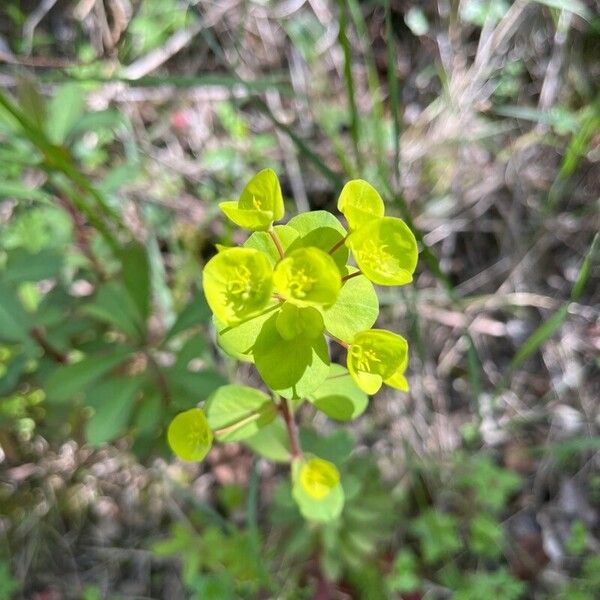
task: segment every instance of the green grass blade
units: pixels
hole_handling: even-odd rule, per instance
[[[388,84],[391,110],[393,122],[394,144],[394,171],[395,183],[398,187],[400,183],[400,137],[401,133],[400,112],[399,83],[395,68],[396,60],[396,48],[391,16],[390,0],[385,0],[385,25],[387,50],[388,72]]]
[[[537,351],[558,329],[567,318],[569,306],[571,302],[577,300],[582,294],[589,277],[591,267],[596,255],[600,236],[596,234],[580,268],[576,281],[572,289],[569,302],[556,311],[530,335],[511,361],[509,372],[514,372],[520,365]]]
[[[338,0],[339,16],[339,25],[338,40],[342,49],[344,57],[344,78],[347,94],[350,116],[350,128],[354,149],[355,156],[358,170],[362,170],[363,163],[360,148],[359,116],[356,101],[354,80],[352,70],[352,55],[349,41],[346,30],[347,26],[347,19],[346,6],[344,0]]]

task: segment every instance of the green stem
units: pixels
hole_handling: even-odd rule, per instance
[[[285,253],[282,245],[274,229],[272,227],[267,231],[275,245],[277,250],[280,257],[280,258],[284,258]]]

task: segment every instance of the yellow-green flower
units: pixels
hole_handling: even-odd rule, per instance
[[[342,285],[340,273],[334,261],[330,255],[314,247],[305,247],[293,251],[276,265],[274,273],[274,280],[276,291],[286,300],[299,306],[312,306],[320,308],[326,308],[332,305],[336,301]]]
[[[239,200],[221,202],[219,206],[226,216],[238,226],[255,231],[264,231],[269,229],[275,221],[281,220],[284,215],[284,204],[280,184],[275,172],[270,169],[264,169],[252,178],[243,190]]]
[[[265,308],[271,299],[273,288],[273,272],[271,264],[267,256],[260,251],[250,248],[227,248],[220,252],[208,261],[203,272],[203,287],[208,304],[219,321],[225,325],[233,325],[255,316]]]
[[[408,384],[404,376],[408,361],[408,344],[402,336],[383,329],[372,329],[357,333],[348,349],[347,360],[348,370],[359,388],[368,394],[374,394],[380,389],[383,383],[404,391],[408,390]]]
[[[417,243],[413,233],[402,220],[394,217],[385,217],[372,220],[352,233],[345,242],[353,254],[359,268],[367,278],[376,284],[389,286],[396,285],[403,285],[411,282],[418,260],[418,254]]]

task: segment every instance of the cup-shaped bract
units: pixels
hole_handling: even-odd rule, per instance
[[[352,231],[358,229],[374,219],[380,218],[384,216],[384,204],[382,198],[374,187],[367,182],[361,179],[358,179],[347,182],[342,190],[338,199],[337,209],[346,217],[349,227]]]
[[[297,248],[291,252],[276,265],[273,277],[276,291],[286,300],[299,306],[313,306],[319,308],[326,308],[334,304],[339,294],[342,285],[340,273],[332,257],[323,251],[313,247]]]
[[[362,227],[350,234],[346,242],[363,274],[374,283],[387,286],[397,286],[410,283],[418,261],[418,251],[416,239],[409,227],[400,219],[393,217],[385,217],[378,219],[373,219]]]
[[[264,253],[252,248],[235,247],[223,250],[208,261],[203,272],[203,288],[208,304],[216,317],[223,325],[234,325],[259,314],[267,305],[271,299],[273,288],[273,271],[270,261]]]
[[[180,459],[188,461],[202,461],[212,446],[213,435],[204,412],[198,408],[193,408],[176,415],[170,424],[167,433],[167,438],[169,445],[173,451]]]
[[[284,215],[284,204],[280,184],[276,173],[270,169],[264,169],[254,176],[243,190],[238,201],[229,201],[221,202],[219,206],[226,216],[238,226],[255,231],[264,231],[269,229],[275,221],[281,220]]]
[[[378,329],[371,329],[357,334],[348,349],[347,360],[347,367],[356,384],[367,394],[374,394],[379,390],[384,382],[401,389],[407,389],[408,385],[404,388],[399,377],[402,377],[408,361],[408,343],[402,336],[386,330]]]
[[[338,517],[343,509],[344,501],[344,495],[340,480],[340,475],[336,466],[331,462],[315,457],[308,457],[293,465],[293,483],[292,494],[303,516],[310,520],[323,522],[332,520]]]

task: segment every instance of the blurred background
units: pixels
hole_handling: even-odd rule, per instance
[[[600,4],[593,0],[281,0],[1,0],[0,16],[0,599],[53,600],[227,598],[466,600],[537,598],[592,600],[600,597],[599,273],[600,111]],[[352,424],[336,424],[309,407],[299,413],[303,446],[341,463],[352,489],[340,521],[325,527],[306,526],[291,501],[280,443],[275,437],[259,457],[245,445],[216,446],[204,464],[180,464],[165,447],[164,428],[174,414],[199,403],[224,382],[260,383],[254,370],[218,352],[200,286],[202,268],[217,243],[240,243],[244,238],[218,213],[217,201],[236,198],[249,177],[266,166],[279,172],[289,215],[311,209],[333,210],[343,182],[360,176],[380,190],[388,213],[406,219],[420,240],[421,256],[414,285],[381,290],[381,325],[402,333],[411,342],[410,394],[387,390],[373,398],[365,415]]]

